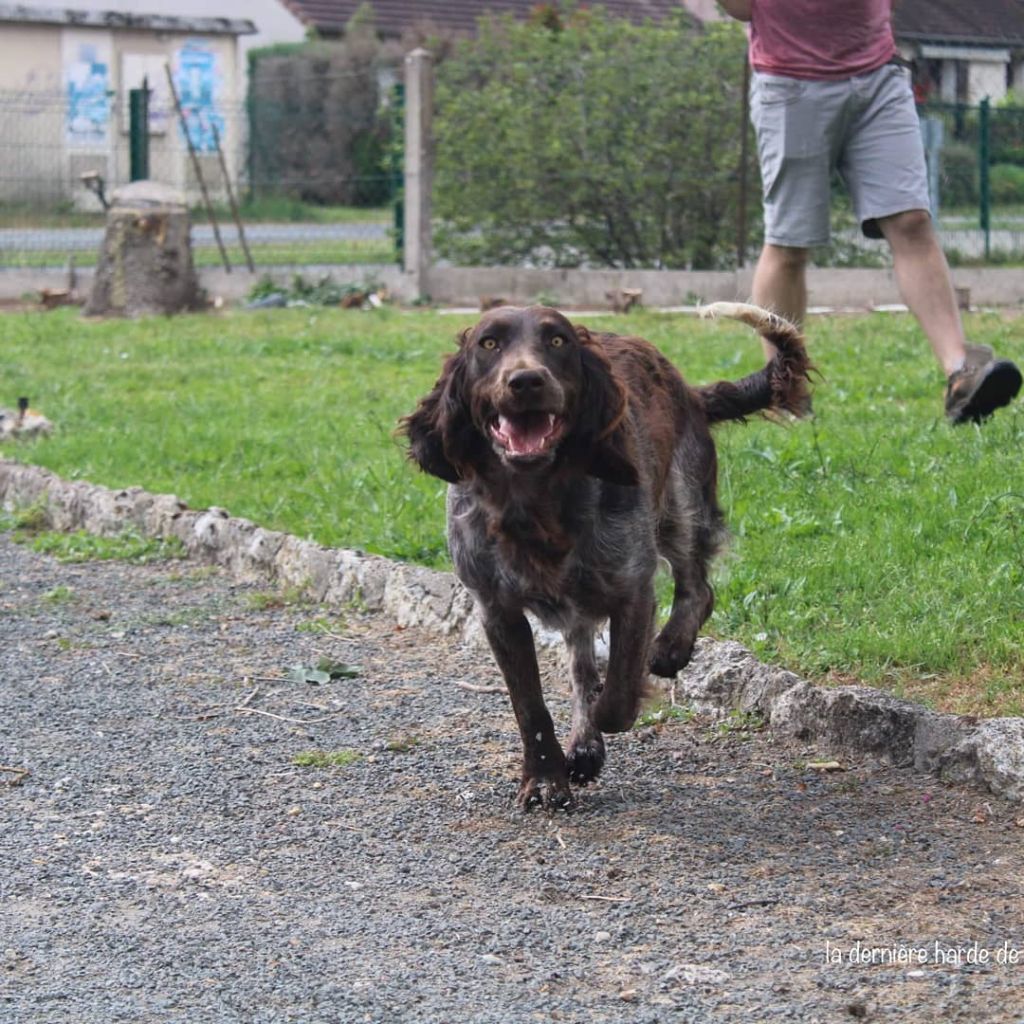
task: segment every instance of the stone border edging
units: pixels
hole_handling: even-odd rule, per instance
[[[0,506],[9,510],[43,507],[51,528],[62,531],[81,529],[100,535],[114,535],[131,528],[144,536],[179,539],[189,556],[220,565],[242,580],[271,582],[296,589],[313,600],[339,606],[355,603],[367,610],[391,615],[400,626],[419,626],[448,633],[469,628],[473,602],[451,574],[402,563],[348,549],[332,549],[280,532],[266,529],[217,507],[194,511],[174,495],[155,495],[135,486],[117,491],[82,481],[66,481],[49,470],[0,458]]]
[[[179,539],[190,556],[220,565],[239,578],[296,588],[313,600],[337,606],[356,603],[367,610],[387,614],[401,626],[415,626],[480,642],[469,596],[452,574],[405,564],[351,550],[328,548],[281,532],[268,530],[218,508],[192,510],[173,495],[154,495],[136,487],[116,491],[86,482],[66,481],[50,471],[0,458],[0,506],[9,510],[42,506],[53,530],[83,530],[106,536],[131,528],[146,536]],[[735,709],[761,714],[774,733],[858,756],[869,756],[937,775],[946,780],[979,784],[1008,799],[1024,802],[1024,718],[981,719],[936,713],[924,707],[863,686],[815,687],[787,670],[761,664],[741,644],[700,639],[692,662],[679,676],[675,693],[696,709],[720,715]]]

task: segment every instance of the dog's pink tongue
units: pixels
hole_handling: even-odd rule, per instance
[[[511,419],[503,416],[499,417],[499,431],[507,439],[509,452],[516,455],[529,455],[541,453],[544,449],[544,443],[551,430],[551,417],[546,414],[529,414]]]

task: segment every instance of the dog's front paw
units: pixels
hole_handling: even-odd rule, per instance
[[[526,812],[538,806],[548,811],[571,808],[574,802],[568,780],[565,776],[548,777],[523,774],[516,801],[517,809]]]
[[[684,640],[680,641],[676,638],[660,635],[652,646],[649,662],[649,669],[651,674],[664,678],[674,678],[691,660],[694,647],[695,639]]]
[[[603,738],[600,733],[594,732],[579,737],[571,736],[566,753],[567,771],[569,781],[573,784],[583,786],[597,778],[603,767],[605,760],[605,748]]]

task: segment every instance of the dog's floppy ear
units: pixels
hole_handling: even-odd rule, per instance
[[[441,374],[431,391],[422,399],[414,412],[400,421],[399,431],[409,438],[409,458],[414,461],[426,472],[450,483],[458,483],[465,477],[467,468],[472,460],[474,447],[479,443],[470,416],[466,394],[466,361],[461,345],[460,350],[447,358]],[[465,332],[459,341],[465,342]]]
[[[578,441],[588,474],[615,484],[635,486],[639,483],[639,473],[626,428],[628,402],[626,390],[604,354],[593,341],[586,328],[574,326],[581,345],[582,381],[577,422]]]

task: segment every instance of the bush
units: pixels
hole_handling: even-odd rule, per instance
[[[550,266],[673,267],[711,268],[730,265],[735,259],[741,137],[749,129],[741,120],[745,34],[735,23],[711,24],[701,30],[683,14],[659,24],[635,25],[596,8],[523,23],[507,18],[481,20],[478,38],[461,43],[455,57],[438,68],[434,210],[440,222],[435,240],[438,253],[457,262],[531,263]],[[758,222],[760,193],[751,146],[748,220]]]
[[[1024,109],[1021,105],[1021,96],[1012,90],[992,109],[990,125],[990,155],[993,163],[1024,163]]]
[[[365,206],[379,205],[391,198],[391,179],[386,167],[391,120],[381,109],[379,78],[379,45],[369,10],[363,7],[350,19],[343,42],[312,41],[304,44],[274,47],[250,54],[249,118],[250,122],[250,180],[253,191],[277,193],[310,202]]]
[[[1024,204],[1024,167],[1011,164],[996,164],[991,167],[989,172],[990,192],[991,202],[996,205]]]
[[[941,154],[940,186],[939,190],[941,206],[945,207],[977,204],[979,197],[979,182],[977,150],[970,145],[954,142],[944,145]]]

